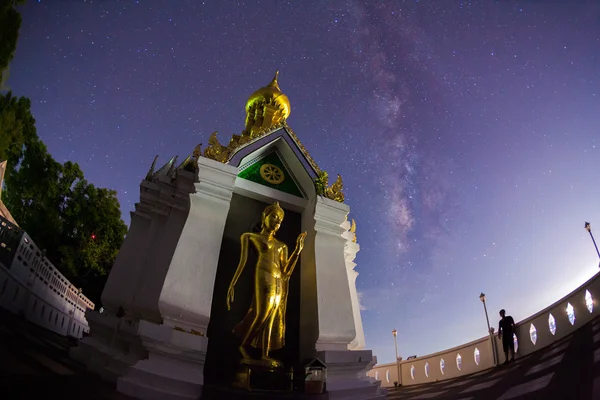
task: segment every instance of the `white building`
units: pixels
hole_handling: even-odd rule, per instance
[[[364,350],[364,337],[355,283],[354,259],[359,247],[355,240],[354,226],[348,222],[349,206],[344,203],[341,176],[330,187],[319,168],[286,122],[290,112],[290,101],[280,90],[276,76],[271,83],[252,94],[246,104],[246,128],[238,135],[233,135],[226,146],[219,143],[215,131],[202,154],[199,145],[192,155],[177,166],[175,157],[156,171],[154,164],[140,186],[140,201],[132,213],[130,229],[115,262],[102,295],[104,313],[89,313],[91,332],[70,355],[107,379],[116,383],[118,391],[142,399],[195,399],[202,396],[205,380],[211,384],[236,368],[220,367],[226,351],[238,351],[235,344],[223,344],[232,330],[229,326],[236,317],[225,308],[227,286],[239,261],[240,234],[255,229],[265,205],[278,201],[287,214],[277,236],[291,247],[300,232],[308,232],[298,267],[291,278],[287,307],[286,350],[297,363],[315,356],[327,365],[327,389],[330,399],[379,399],[382,395],[378,383],[365,374],[374,362],[371,350]]]
[[[86,309],[94,310],[94,304],[88,299],[58,271],[24,231],[4,217],[0,215],[0,307],[23,317],[36,324],[61,335],[70,336],[80,338],[90,330],[85,317]]]

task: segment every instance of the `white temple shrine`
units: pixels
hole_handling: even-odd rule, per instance
[[[280,356],[292,365],[315,357],[327,366],[326,389],[329,399],[375,399],[384,397],[377,380],[366,375],[375,362],[371,350],[366,350],[356,286],[355,256],[359,249],[355,234],[356,224],[347,219],[350,210],[344,199],[341,176],[330,186],[326,174],[319,168],[287,123],[291,108],[288,98],[280,91],[277,73],[271,82],[251,95],[246,104],[246,126],[240,135],[233,135],[226,145],[220,144],[215,131],[204,150],[200,146],[180,164],[175,157],[156,170],[156,159],[140,187],[140,199],[131,215],[130,229],[115,262],[102,295],[103,313],[87,313],[91,330],[70,355],[116,385],[119,392],[141,399],[196,399],[205,396],[209,388],[227,380],[226,374],[237,350],[231,329],[247,309],[252,289],[251,274],[242,275],[236,287],[236,306],[229,312],[226,307],[227,288],[240,258],[240,233],[257,230],[264,207],[277,201],[285,211],[285,217],[277,236],[291,248],[299,232],[307,232],[299,263],[290,279],[286,321],[285,346]]]

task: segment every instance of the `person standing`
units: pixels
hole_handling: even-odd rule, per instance
[[[499,324],[498,335],[502,342],[505,355],[505,364],[509,363],[509,350],[512,352],[511,356],[510,361],[514,361],[515,355],[515,350],[513,336],[515,330],[515,326],[514,319],[510,316],[506,316],[506,312],[503,308],[499,313],[501,317]]]

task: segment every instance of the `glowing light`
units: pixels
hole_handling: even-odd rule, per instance
[[[575,312],[573,306],[569,303],[568,302],[566,310],[569,321],[572,324],[570,325],[574,325],[575,321]]]
[[[535,345],[537,341],[537,332],[536,328],[532,323],[530,326],[530,331],[529,329],[530,337],[530,338],[533,344]]]
[[[590,313],[592,313],[593,312],[594,302],[590,292],[588,291],[590,290],[586,290],[585,295],[585,300],[586,306]]]
[[[549,328],[550,331],[552,335],[555,335],[556,331],[556,324],[555,319],[552,314],[549,314],[548,322]]]

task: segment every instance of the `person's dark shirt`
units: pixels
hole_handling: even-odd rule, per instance
[[[514,319],[510,316],[506,316],[500,320],[498,332],[504,337],[512,338],[513,334]]]

